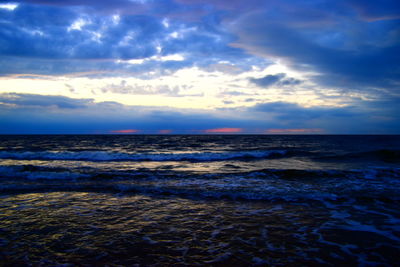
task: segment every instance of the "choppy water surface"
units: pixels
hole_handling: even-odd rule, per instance
[[[73,265],[213,265],[247,266],[252,265],[389,265],[398,265],[397,256],[400,252],[400,136],[0,136],[0,260],[7,265],[55,265],[69,263]]]

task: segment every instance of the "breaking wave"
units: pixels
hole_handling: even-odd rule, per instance
[[[108,191],[117,193],[132,194],[172,195],[186,197],[228,199],[263,200],[283,199],[287,200],[308,199],[331,199],[360,197],[365,198],[380,198],[396,200],[400,200],[400,169],[380,168],[375,169],[343,171],[339,170],[300,170],[268,169],[258,171],[239,173],[200,174],[172,171],[152,171],[100,172],[96,169],[79,169],[67,171],[61,168],[53,168],[30,166],[9,166],[0,168],[0,192],[60,191]]]
[[[33,151],[19,152],[0,151],[0,159],[7,159],[32,160],[65,160],[88,161],[178,161],[201,162],[213,161],[236,160],[252,160],[274,158],[286,156],[287,151],[283,150],[269,150],[267,151],[249,151],[227,152],[209,152],[187,153],[128,153],[116,152],[94,151],[82,151],[78,152],[66,151],[62,152],[48,151],[31,152]]]

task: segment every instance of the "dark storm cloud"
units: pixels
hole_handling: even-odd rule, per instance
[[[298,85],[302,83],[302,81],[291,77],[284,79],[279,82],[279,85],[285,86],[289,86]]]
[[[299,80],[291,77],[286,78],[286,74],[284,73],[279,73],[277,74],[271,75],[267,75],[261,78],[249,78],[249,81],[261,87],[267,88],[274,85],[279,87],[282,86],[291,86],[300,84],[302,81]]]
[[[285,75],[284,73],[278,73],[280,74],[272,75],[266,75],[265,77],[261,78],[249,78],[250,81],[255,84],[261,87],[268,87],[276,83],[286,76]]]
[[[351,89],[359,89],[366,86],[377,87],[396,87],[400,73],[398,62],[400,58],[400,28],[398,22],[391,20],[387,21],[367,22],[360,20],[357,15],[350,15],[353,10],[345,9],[339,2],[335,8],[340,10],[334,16],[330,15],[325,18],[316,17],[305,21],[303,16],[299,16],[296,24],[292,19],[282,19],[293,11],[278,9],[273,13],[266,11],[261,11],[245,15],[231,25],[233,31],[237,33],[240,38],[236,45],[253,53],[266,57],[273,57],[283,59],[295,69],[317,71],[320,75],[314,78],[321,85],[336,86],[340,88]],[[299,14],[303,9],[299,7]],[[328,10],[321,10],[322,14]],[[319,8],[316,4],[313,9]],[[377,1],[375,5],[380,5]]]

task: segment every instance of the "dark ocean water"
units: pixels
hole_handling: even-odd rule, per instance
[[[400,236],[400,136],[231,136],[227,135],[193,136],[70,136],[0,136],[0,261],[6,265],[53,265],[68,264],[81,266],[104,265],[174,266],[199,265],[234,266],[270,265],[309,266],[322,265],[399,266]]]

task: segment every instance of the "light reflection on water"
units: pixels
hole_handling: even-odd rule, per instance
[[[129,265],[139,264],[145,266],[215,265],[226,266],[279,265],[395,265],[400,249],[400,202],[400,139],[396,136],[0,136],[0,264],[15,266],[34,265],[55,266],[66,263],[80,266]]]
[[[99,172],[114,171],[127,171],[148,170],[152,171],[161,170],[165,170],[184,171],[196,173],[223,173],[227,172],[231,173],[240,172],[253,171],[265,169],[285,169],[314,170],[335,169],[337,170],[349,168],[346,164],[315,162],[304,159],[292,158],[287,159],[275,159],[241,162],[233,161],[197,162],[175,161],[164,161],[160,162],[154,161],[143,161],[139,162],[125,161],[100,162],[86,161],[54,160],[50,161],[46,160],[2,160],[0,166],[39,166],[53,168],[63,168],[72,171],[74,170],[83,172],[86,167],[86,173],[91,170]],[[354,168],[360,167],[352,163]]]
[[[0,261],[13,265],[37,264],[52,265],[70,263],[78,265],[134,264],[149,265],[177,265],[216,264],[235,266],[246,266],[259,264],[272,265],[307,265],[329,263],[338,265],[342,264],[395,263],[396,256],[400,251],[400,245],[398,203],[360,200],[310,201],[300,203],[279,201],[245,201],[193,199],[148,196],[144,195],[120,195],[100,193],[54,192],[10,195],[0,197]]]

